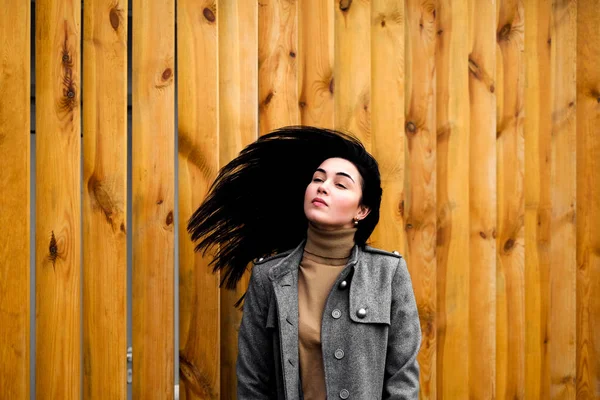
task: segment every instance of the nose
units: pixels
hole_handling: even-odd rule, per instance
[[[318,185],[317,189],[317,193],[323,193],[327,194],[327,181],[323,181]]]

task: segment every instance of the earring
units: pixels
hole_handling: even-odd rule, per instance
[[[354,219],[353,217],[353,222],[355,226],[357,226],[359,222],[359,219],[355,217]]]

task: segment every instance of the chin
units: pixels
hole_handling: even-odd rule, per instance
[[[313,212],[307,212],[309,213],[305,213],[307,220],[311,223],[315,225],[322,226],[326,227],[330,225],[330,222],[326,219],[319,216],[315,216]]]
[[[333,230],[343,228],[342,226],[331,222],[331,221],[318,218],[309,218],[308,221],[312,224],[318,228],[326,230]]]

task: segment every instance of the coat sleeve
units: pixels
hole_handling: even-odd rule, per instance
[[[252,273],[247,291],[244,300],[242,320],[238,335],[238,352],[236,370],[238,383],[237,388],[237,398],[247,400],[272,399],[271,390],[275,385],[274,378],[271,334],[266,327],[266,321],[268,313],[268,293],[263,286],[261,276],[258,268],[254,267]]]
[[[383,399],[419,399],[419,368],[417,357],[421,343],[421,328],[413,288],[404,258],[400,258],[393,280],[392,287],[391,322],[389,333],[385,372],[385,378],[383,392]]]

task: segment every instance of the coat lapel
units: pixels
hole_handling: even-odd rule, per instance
[[[298,347],[298,293],[297,289],[298,275],[298,266],[301,261],[305,242],[302,242],[299,246],[281,261],[269,270],[269,277],[272,282],[277,305],[279,331],[281,342],[281,358],[284,380],[286,399],[291,400],[299,399],[299,370]]]

